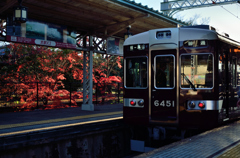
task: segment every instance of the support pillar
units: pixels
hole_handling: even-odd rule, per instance
[[[93,72],[92,73],[93,65],[93,51],[91,50],[89,51],[84,51],[83,58],[83,99],[82,110],[93,111],[94,111],[94,105],[92,103],[93,84],[92,80],[92,76]],[[93,37],[91,36],[89,36],[89,47],[92,48],[93,44]],[[85,38],[84,42],[85,48],[86,46],[86,40]]]

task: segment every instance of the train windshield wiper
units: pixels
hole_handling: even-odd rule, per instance
[[[184,73],[182,73],[183,77],[188,83],[194,91],[198,91],[197,90],[193,84]]]

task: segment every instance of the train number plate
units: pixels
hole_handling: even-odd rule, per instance
[[[157,106],[166,107],[174,107],[174,101],[170,100],[164,100],[158,101],[160,100],[155,100],[154,102],[154,106],[155,106],[159,107]]]

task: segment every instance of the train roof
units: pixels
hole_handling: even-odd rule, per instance
[[[240,42],[234,40],[228,37],[230,36],[226,35],[221,35],[220,33],[216,32],[216,29],[215,28],[208,25],[197,25],[195,26],[188,26],[176,28],[165,28],[150,30],[146,32],[141,33],[130,37],[125,40],[124,45],[144,44],[148,43],[151,41],[149,37],[152,34],[149,32],[156,31],[154,32],[160,31],[175,30],[175,31],[179,29],[180,35],[180,41],[190,40],[203,39],[213,40],[217,40],[217,39],[223,42],[234,46],[240,48]]]
[[[210,30],[214,31],[216,34],[218,39],[223,42],[226,43],[231,44],[229,45],[233,45],[237,47],[240,47],[240,42],[235,40],[231,39],[228,34],[225,34],[223,35],[217,32],[215,28],[209,25],[196,25],[194,26],[185,26],[181,28],[185,28],[202,29]]]

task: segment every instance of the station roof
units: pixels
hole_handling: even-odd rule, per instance
[[[188,25],[181,21],[176,20],[148,7],[134,2],[129,0],[23,0],[22,3],[23,6],[28,7],[28,18],[49,23],[67,26],[67,27],[75,30],[79,33],[83,33],[91,35],[95,35],[98,37],[107,37],[111,36],[124,37],[124,33],[126,33],[126,26],[131,25],[130,33],[135,34],[146,31],[151,29],[171,27],[176,27],[177,24],[184,25]],[[13,14],[13,8],[19,5],[18,0],[0,0],[0,19],[6,19],[6,17]]]

